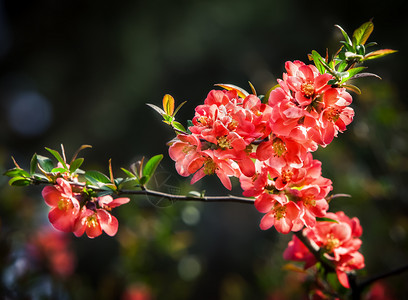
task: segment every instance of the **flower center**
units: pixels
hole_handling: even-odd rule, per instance
[[[211,125],[211,121],[208,117],[204,116],[200,116],[197,121],[203,126],[210,127]]]
[[[274,217],[278,220],[279,220],[285,217],[286,213],[286,206],[283,206],[279,205],[274,208]]]
[[[72,209],[73,207],[72,201],[66,198],[60,198],[57,205],[59,210],[66,211]]]
[[[190,145],[186,145],[182,150],[183,153],[186,154],[187,154],[192,151],[196,149],[197,147],[198,146]]]
[[[329,234],[327,238],[326,244],[325,244],[324,248],[329,252],[333,252],[334,249],[340,246],[340,241],[336,238],[332,235],[334,234]]]
[[[316,206],[316,201],[314,196],[312,195],[308,195],[310,196],[307,196],[304,198],[303,203],[307,206]]]
[[[222,136],[217,139],[218,143],[218,146],[223,149],[229,149],[230,147],[230,142],[228,138],[226,137],[228,136]]]
[[[233,131],[237,128],[239,124],[238,121],[237,121],[233,119],[234,120],[232,120],[228,123],[227,128],[229,131]]]
[[[216,169],[217,169],[217,164],[210,158],[204,162],[204,172],[206,175],[210,175],[214,174]]]
[[[86,222],[88,227],[94,227],[94,228],[98,226],[98,222],[99,223],[97,218],[95,214],[92,215],[87,217]]]
[[[312,98],[315,92],[314,85],[310,82],[306,82],[301,85],[301,90],[305,97],[308,98]]]
[[[327,115],[327,119],[332,122],[334,123],[339,119],[340,115],[340,109],[336,108],[332,108],[328,110]]]
[[[279,138],[275,138],[273,141],[272,147],[274,151],[276,156],[281,157],[286,151],[287,150],[284,142]]]
[[[293,172],[290,170],[282,170],[281,174],[282,182],[285,184],[289,183],[291,180],[292,175],[293,177]]]

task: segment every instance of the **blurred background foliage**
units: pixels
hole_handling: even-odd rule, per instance
[[[363,279],[408,263],[408,155],[408,132],[405,76],[408,23],[402,1],[363,2],[353,1],[330,2],[285,0],[149,1],[104,1],[0,0],[0,172],[12,167],[11,155],[25,168],[34,152],[45,155],[44,146],[57,149],[62,142],[69,157],[81,144],[91,144],[93,149],[84,151],[85,168],[107,172],[107,162],[111,157],[116,172],[143,157],[163,153],[165,157],[152,187],[163,191],[180,193],[204,189],[211,195],[228,193],[215,178],[208,178],[192,187],[188,180],[177,175],[172,161],[168,158],[166,142],[173,137],[172,132],[145,103],[160,105],[164,93],[172,94],[177,102],[188,101],[177,117],[183,124],[194,115],[194,107],[202,102],[215,83],[230,83],[249,89],[247,81],[253,82],[259,94],[266,92],[282,75],[285,60],[305,60],[312,49],[324,54],[326,46],[332,54],[338,48],[341,37],[334,24],[339,24],[349,33],[372,17],[375,27],[371,40],[378,42],[381,48],[398,49],[399,53],[368,63],[369,71],[379,74],[384,79],[364,78],[354,83],[362,89],[363,95],[354,95],[355,120],[346,132],[325,149],[321,149],[314,155],[323,162],[323,175],[334,180],[334,193],[348,193],[352,198],[335,199],[331,204],[331,211],[343,210],[350,216],[359,216],[364,229],[362,251],[366,258],[366,269],[359,276]],[[300,299],[305,296],[301,287],[308,284],[303,275],[284,271],[282,255],[290,236],[278,235],[273,229],[262,233],[258,226],[261,216],[253,207],[237,204],[172,203],[144,197],[133,197],[131,203],[115,210],[120,222],[118,235],[112,239],[105,235],[94,240],[59,234],[50,227],[47,218],[48,209],[41,197],[41,187],[10,188],[4,175],[0,180],[0,294],[6,299],[185,299]],[[401,299],[408,294],[407,273],[381,281],[393,299]],[[239,186],[235,181],[235,193],[240,194]]]

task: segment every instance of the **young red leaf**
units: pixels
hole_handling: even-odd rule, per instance
[[[369,60],[379,58],[384,56],[390,54],[397,52],[397,50],[387,49],[381,49],[383,50],[379,50],[371,52],[364,56],[363,61],[365,60]]]
[[[171,95],[167,94],[163,97],[163,106],[164,112],[168,115],[172,116],[174,111],[174,99]]]

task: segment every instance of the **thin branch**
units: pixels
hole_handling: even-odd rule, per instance
[[[178,195],[161,192],[148,189],[145,187],[141,190],[123,190],[111,191],[119,195],[143,195],[161,198],[164,198],[175,201],[188,201],[211,202],[230,202],[250,204],[254,205],[254,199],[236,196],[232,195],[216,196],[205,196],[201,197],[185,195]],[[76,186],[82,188],[86,187],[94,191],[99,192],[106,192],[106,189],[102,189],[98,187],[79,182],[75,182],[69,181],[68,183],[73,186]],[[37,179],[33,179],[33,184],[54,184],[51,182]]]
[[[314,242],[310,240],[303,234],[303,230],[294,233],[297,238],[304,244],[316,259],[316,260],[320,262],[324,268],[328,271],[334,271],[335,267],[332,262],[331,262],[326,258],[324,257],[320,247],[317,246]]]

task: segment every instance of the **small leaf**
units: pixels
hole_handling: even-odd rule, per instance
[[[201,196],[200,192],[196,191],[189,191],[187,195],[191,197],[195,197],[200,198]]]
[[[397,52],[397,50],[387,49],[381,49],[383,50],[379,50],[371,52],[364,56],[363,61],[367,60],[376,59],[393,53]]]
[[[175,120],[172,124],[174,128],[185,133],[186,133],[186,130],[182,124],[176,121]]]
[[[72,162],[75,161],[80,151],[81,151],[87,148],[92,148],[92,146],[90,145],[81,145],[79,148],[74,154],[70,162],[70,164],[74,163]]]
[[[257,94],[257,93],[254,86],[253,85],[250,81],[247,82],[249,83],[252,93],[252,94],[256,96]]]
[[[72,173],[74,173],[82,164],[84,160],[83,158],[78,158],[71,162],[69,170]]]
[[[337,27],[342,33],[346,41],[345,41],[348,45],[352,45],[351,39],[350,38],[347,34],[339,25],[335,25],[335,27]]]
[[[30,174],[34,174],[36,169],[38,160],[37,159],[37,154],[34,154],[30,162]]]
[[[53,164],[52,160],[47,157],[39,155],[37,155],[37,159],[39,167],[45,172],[48,173],[50,173],[54,167],[54,162]]]
[[[10,177],[30,177],[30,174],[24,170],[20,168],[14,168],[5,172],[4,175]]]
[[[152,108],[161,115],[164,116],[162,115],[166,115],[166,114],[161,108],[157,106],[152,104],[147,103],[145,104]]]
[[[316,217],[316,221],[321,222],[327,222],[338,223],[338,221],[330,218],[324,217]]]
[[[364,45],[367,40],[371,34],[374,28],[374,24],[370,21],[365,23],[355,30],[352,37],[353,39],[353,44],[356,45]]]
[[[145,185],[147,184],[150,179],[150,176],[146,175],[145,175],[141,177],[139,181],[140,185],[144,186]]]
[[[134,188],[139,186],[139,180],[135,177],[131,178],[126,178],[119,183],[118,186],[119,189],[125,189]]]
[[[31,181],[31,180],[24,177],[16,176],[18,177],[14,177],[9,180],[9,185],[12,186],[26,186],[30,185]]]
[[[325,69],[321,63],[321,62],[323,59],[319,53],[317,51],[313,50],[311,56],[311,57],[314,62],[314,63],[320,74],[324,74],[325,73]]]
[[[52,149],[46,147],[45,149],[51,153],[63,166],[67,171],[68,169],[68,168],[64,160],[58,152]]]
[[[215,86],[219,86],[227,90],[233,90],[237,92],[239,97],[244,98],[246,98],[249,94],[248,92],[241,88],[237,86],[230,84],[215,84]]]
[[[92,183],[96,183],[96,182],[100,183],[109,184],[111,183],[109,178],[104,174],[98,171],[94,171],[90,170],[92,171],[86,171],[85,176],[85,178],[91,182]]]
[[[167,94],[163,97],[163,106],[164,112],[168,115],[172,116],[174,111],[174,99],[171,95]]]
[[[122,168],[120,169],[130,178],[136,178],[136,175],[129,171],[129,170]]]
[[[377,78],[381,80],[382,78],[379,76],[373,73],[363,72],[365,73],[361,73],[357,74],[350,78],[351,79],[361,78],[366,77],[373,77]]]
[[[355,92],[355,93],[360,95],[361,94],[361,90],[357,87],[353,85],[343,85],[341,86],[351,91]]]
[[[175,110],[173,114],[173,118],[175,116],[180,109],[187,101],[185,101],[181,103]]]
[[[293,271],[299,273],[305,274],[308,272],[305,269],[298,266],[294,264],[290,263],[286,264],[282,267],[283,270],[288,271]]]
[[[163,158],[163,155],[161,154],[153,157],[148,161],[144,167],[142,172],[143,176],[140,180],[141,184],[147,184],[147,183],[150,178],[154,173],[159,164]],[[144,177],[149,177],[144,181],[146,182],[142,183],[142,178]]]
[[[57,167],[58,168],[54,168],[50,171],[53,173],[65,173],[67,170],[66,169]]]

